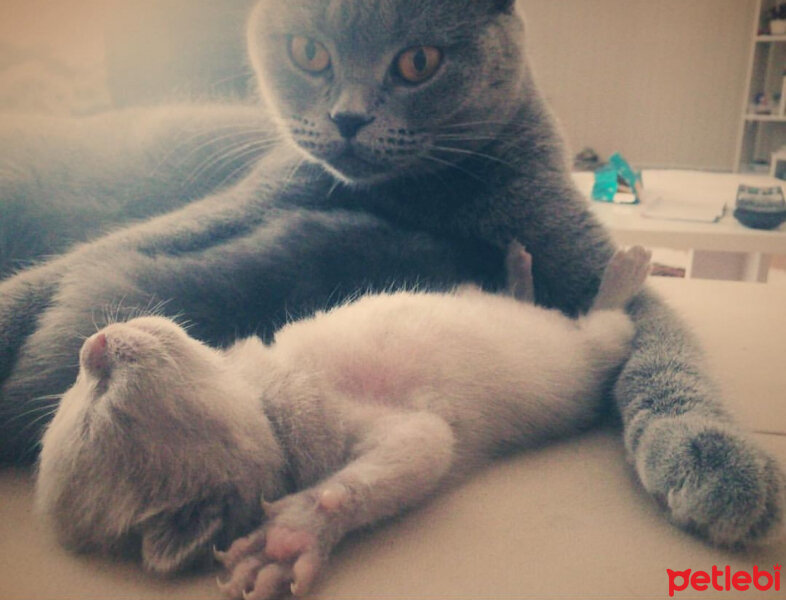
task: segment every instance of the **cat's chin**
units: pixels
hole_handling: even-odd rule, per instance
[[[313,157],[332,175],[343,183],[348,185],[365,187],[377,184],[391,179],[400,174],[400,170],[387,165],[376,163],[366,159],[351,151],[345,151],[330,157]]]

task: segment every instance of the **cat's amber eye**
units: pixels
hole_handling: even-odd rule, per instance
[[[401,53],[396,60],[395,66],[397,74],[408,83],[417,84],[424,82],[434,75],[442,62],[442,53],[440,49],[430,46],[419,46],[410,48]]]
[[[299,36],[292,36],[289,41],[289,51],[292,61],[299,67],[305,71],[312,74],[318,74],[323,72],[330,66],[331,60],[330,55],[324,45],[310,38]]]

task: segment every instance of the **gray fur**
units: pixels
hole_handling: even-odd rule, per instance
[[[504,248],[518,238],[533,255],[536,302],[574,316],[587,311],[614,247],[571,183],[560,138],[531,77],[524,54],[521,16],[506,3],[489,0],[373,0],[369,2],[294,0],[285,4],[263,0],[249,27],[250,54],[264,99],[284,141],[241,183],[171,214],[114,234],[0,283],[0,435],[4,459],[17,459],[34,445],[52,394],[63,393],[77,372],[71,361],[83,337],[107,322],[102,312],[132,314],[165,301],[164,314],[183,314],[194,323],[194,334],[216,345],[256,331],[267,337],[290,313],[302,314],[361,290],[411,283],[438,288],[471,280],[490,290],[501,286]],[[630,459],[646,489],[663,501],[673,520],[719,545],[749,544],[772,535],[783,520],[783,478],[774,463],[733,424],[701,364],[695,342],[667,307],[650,293],[642,293],[629,307],[637,328],[634,351],[615,388],[616,405],[622,417]],[[418,86],[405,86],[389,77],[392,59],[414,43],[441,46],[445,60],[432,78]],[[285,35],[315,37],[330,50],[336,69],[316,78],[297,70],[288,58]],[[329,115],[336,107],[369,123],[356,134],[354,157],[341,152],[344,144]],[[108,194],[120,193],[111,179],[101,180]]]
[[[41,258],[66,250],[78,242],[99,237],[119,224],[142,219],[174,210],[223,186],[231,184],[248,171],[249,165],[272,144],[269,121],[256,107],[194,106],[181,105],[110,112],[82,119],[0,114],[0,280]]]

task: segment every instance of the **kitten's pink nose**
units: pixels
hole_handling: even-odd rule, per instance
[[[110,369],[110,365],[107,347],[107,339],[105,333],[97,333],[85,342],[82,353],[82,359],[84,367],[92,374],[99,377],[108,373]]]

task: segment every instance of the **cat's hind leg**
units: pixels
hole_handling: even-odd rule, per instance
[[[591,310],[622,309],[642,287],[650,269],[651,252],[640,246],[634,246],[626,250],[618,250],[612,257],[607,265],[597,294]]]

